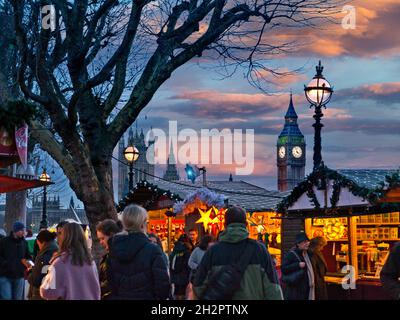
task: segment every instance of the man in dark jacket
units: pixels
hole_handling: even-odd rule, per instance
[[[169,259],[170,265],[171,282],[174,284],[174,293],[175,300],[184,300],[185,298],[190,276],[190,269],[188,263],[192,250],[192,246],[188,237],[186,234],[182,234],[177,241],[174,246],[173,252],[171,254]]]
[[[311,260],[311,254],[308,250],[310,242],[307,236],[303,231],[296,236],[296,246],[292,249],[284,256],[281,267],[282,273],[282,280],[285,285],[284,289],[285,295],[285,299],[290,300],[315,300],[315,278]]]
[[[39,289],[42,283],[43,278],[46,276],[49,265],[54,253],[58,251],[58,246],[55,240],[56,234],[51,232],[46,229],[42,229],[39,233],[36,240],[39,250],[36,256],[34,265],[29,274],[28,279],[29,284],[30,284],[28,296],[29,300],[42,300]]]
[[[254,240],[248,238],[249,234],[247,227],[246,213],[241,207],[230,207],[225,214],[225,230],[219,235],[219,242],[208,249],[204,255],[198,268],[193,283],[194,294],[201,300],[209,291],[209,283],[227,266],[237,264],[243,256],[245,250],[251,251],[251,257],[249,254],[249,262],[245,268],[240,280],[240,287],[232,296],[232,300],[283,300],[281,289],[279,285],[275,267],[270,255],[265,246]]]
[[[381,271],[380,276],[381,282],[385,290],[395,299],[400,300],[400,243],[399,241],[393,248],[386,262]]]
[[[0,299],[9,300],[22,300],[24,296],[24,273],[26,269],[27,260],[32,260],[28,247],[28,242],[24,239],[25,233],[25,227],[23,223],[19,222],[15,222],[13,226],[13,230],[8,237],[6,237],[0,240]]]
[[[167,266],[164,261],[163,253],[159,246],[151,242],[145,233],[147,229],[148,215],[145,209],[136,205],[130,205],[124,209],[121,217],[125,232],[115,235],[111,240],[109,246],[109,256],[107,266],[107,275],[111,290],[110,299],[151,300],[163,300],[168,298],[170,293],[170,283]]]

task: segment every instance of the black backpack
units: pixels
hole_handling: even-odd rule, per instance
[[[203,300],[231,300],[235,292],[239,290],[243,273],[249,264],[254,252],[256,246],[251,246],[247,243],[243,251],[239,256],[241,261],[228,265],[223,265],[218,271],[211,275],[206,288],[201,298]]]

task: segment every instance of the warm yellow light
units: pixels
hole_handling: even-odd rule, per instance
[[[124,156],[127,161],[131,163],[137,161],[138,157],[139,157],[139,153],[138,149],[134,146],[129,146],[125,149],[124,154]]]
[[[39,180],[45,182],[50,182],[51,180],[50,176],[47,174],[45,170],[44,170],[42,174],[40,176]]]
[[[200,212],[201,218],[195,222],[198,223],[203,223],[203,224],[205,231],[208,231],[209,225],[213,223],[213,219],[211,218],[210,217],[212,210],[212,208],[208,209],[210,210],[204,211],[198,208],[199,214]]]
[[[331,86],[328,81],[322,78],[313,78],[306,88],[305,89],[306,98],[307,98],[309,102],[318,105],[323,105],[327,103],[330,99],[332,94],[332,90]]]
[[[345,226],[341,223],[339,219],[335,218],[330,218],[332,219],[327,219],[325,220],[325,224],[323,229],[324,235],[328,240],[339,240],[343,238],[344,238],[345,232]]]

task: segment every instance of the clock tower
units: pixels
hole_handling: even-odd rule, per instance
[[[299,128],[297,121],[298,117],[294,108],[291,93],[289,105],[285,118],[285,122],[284,127],[278,138],[277,147],[278,186],[278,191],[285,191],[293,189],[296,185],[304,179],[305,175],[305,167],[306,159],[305,161],[306,146],[304,137]]]

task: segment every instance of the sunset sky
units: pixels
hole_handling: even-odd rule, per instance
[[[205,129],[255,129],[255,168],[253,174],[248,176],[233,176],[237,180],[244,180],[271,189],[277,189],[276,148],[277,138],[283,127],[285,113],[288,106],[290,93],[292,89],[295,108],[299,116],[299,126],[306,138],[307,148],[307,162],[306,173],[310,172],[312,165],[313,131],[313,111],[306,102],[303,89],[315,74],[315,66],[320,59],[325,68],[323,74],[334,87],[333,98],[324,112],[322,138],[323,161],[331,168],[398,168],[400,151],[400,32],[400,2],[396,0],[358,0],[349,2],[356,10],[356,28],[346,30],[339,24],[330,24],[318,29],[281,29],[266,33],[262,41],[296,41],[296,51],[286,55],[277,56],[265,62],[267,68],[277,68],[282,71],[301,70],[297,73],[286,77],[276,78],[267,75],[267,79],[275,82],[267,87],[268,95],[249,84],[245,77],[246,70],[238,70],[232,77],[224,79],[215,71],[215,61],[205,59],[195,60],[182,67],[166,82],[139,116],[138,126],[146,132],[151,127],[167,130],[169,120],[178,121],[178,128]],[[208,180],[226,180],[235,168],[231,165],[208,165]],[[61,197],[66,205],[72,193],[67,184]],[[156,174],[162,176],[166,166],[156,166]],[[182,178],[184,175],[184,164],[180,163],[178,167]],[[117,191],[116,177],[114,177],[115,195]]]
[[[327,165],[333,168],[398,168],[400,121],[400,36],[399,31],[400,2],[395,0],[371,1],[351,1],[356,10],[356,29],[344,30],[341,25],[328,25],[320,29],[301,29],[281,30],[277,38],[296,40],[300,43],[296,52],[269,61],[267,66],[286,71],[301,68],[301,72],[287,77],[273,79],[276,83],[266,88],[271,95],[266,95],[249,84],[244,76],[245,70],[239,71],[231,78],[221,80],[221,76],[212,69],[213,63],[201,61],[200,67],[195,61],[181,68],[166,83],[139,117],[139,126],[166,128],[169,120],[178,120],[178,128],[192,128],[197,130],[205,128],[255,129],[255,169],[252,176],[235,177],[266,187],[276,189],[276,141],[284,122],[283,118],[289,102],[289,91],[293,91],[294,104],[299,117],[299,126],[307,140],[307,172],[311,171],[313,139],[313,110],[309,108],[302,89],[315,75],[315,66],[320,58],[324,66],[324,75],[334,87],[334,94],[322,121],[325,126],[322,133],[323,159]],[[228,177],[232,167],[215,165],[208,168],[210,177],[224,179]],[[181,173],[184,167],[180,164]]]

